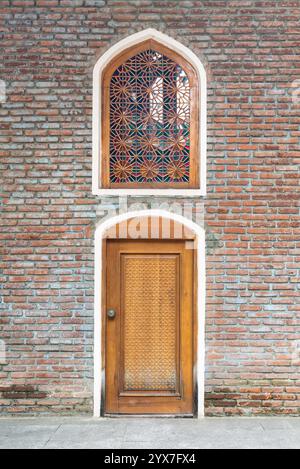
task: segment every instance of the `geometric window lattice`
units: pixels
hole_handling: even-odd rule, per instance
[[[110,102],[109,175],[110,183],[115,184],[129,183],[142,184],[164,184],[189,183],[190,179],[190,109],[191,93],[189,79],[187,75],[180,65],[162,53],[149,47],[130,58],[123,63],[113,72],[109,86]]]

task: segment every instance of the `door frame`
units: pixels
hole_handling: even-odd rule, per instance
[[[196,416],[199,418],[204,417],[204,389],[205,367],[205,231],[203,227],[180,215],[163,210],[157,209],[150,209],[127,212],[100,221],[95,230],[95,263],[94,272],[95,280],[94,303],[94,417],[102,417],[104,409],[104,390],[105,370],[103,366],[102,339],[103,339],[102,322],[103,288],[103,268],[104,264],[103,251],[103,244],[105,233],[108,229],[122,222],[132,218],[153,217],[172,220],[190,229],[196,235],[197,251],[197,263],[196,280],[197,284],[196,299],[196,311],[197,325],[196,338],[197,342],[196,353],[197,356],[194,377],[196,381],[195,385],[197,392],[197,409]]]

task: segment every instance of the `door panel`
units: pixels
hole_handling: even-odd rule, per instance
[[[179,299],[178,290],[179,256],[175,254],[162,254],[139,255],[125,254],[121,255],[121,274],[122,278],[121,293],[121,309],[124,313],[121,317],[121,349],[124,353],[122,371],[123,391],[172,392],[176,392],[179,386],[178,379],[177,352],[178,348],[177,337],[179,330]]]
[[[115,311],[115,317],[110,319],[106,316],[106,387],[105,412],[117,414],[192,414],[193,408],[193,249],[186,249],[185,241],[153,241],[107,240],[107,290],[106,307]]]

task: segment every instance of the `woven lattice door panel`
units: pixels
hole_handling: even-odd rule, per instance
[[[178,388],[177,343],[179,328],[179,255],[138,255],[132,255],[122,256],[122,273],[124,281],[124,288],[122,292],[123,314],[124,380],[124,390],[167,391],[175,392]]]

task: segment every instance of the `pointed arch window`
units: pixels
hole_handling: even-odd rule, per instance
[[[100,100],[96,104],[101,104],[101,112],[99,123],[101,134],[96,144],[101,148],[100,154],[101,158],[97,165],[101,189],[128,190],[144,190],[170,189],[175,190],[200,189],[201,185],[200,156],[201,152],[200,131],[200,117],[201,87],[199,81],[199,74],[191,62],[187,60],[177,51],[151,37],[122,50],[107,61],[101,72]]]

